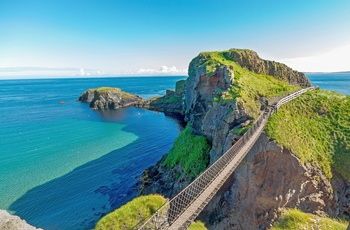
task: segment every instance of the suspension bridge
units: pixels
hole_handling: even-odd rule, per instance
[[[308,91],[316,89],[318,87],[311,87],[302,89],[284,97],[275,105],[270,109],[263,111],[250,129],[225,153],[190,184],[172,199],[168,201],[150,217],[146,221],[139,224],[134,229],[150,230],[148,229],[167,229],[171,230],[180,229],[185,229],[190,225],[209,202],[233,172],[248,153],[260,136],[264,129],[269,118],[281,105],[290,101]]]

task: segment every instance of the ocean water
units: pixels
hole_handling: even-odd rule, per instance
[[[148,98],[164,94],[167,88],[174,88],[176,81],[186,77],[144,77],[140,78],[106,78],[82,79],[0,80],[0,209],[5,209],[21,217],[31,224],[46,229],[91,229],[101,216],[111,211],[135,197],[136,193],[133,187],[144,169],[154,164],[171,148],[172,144],[182,127],[176,120],[159,113],[131,107],[114,111],[94,111],[89,109],[88,104],[75,102],[80,94],[89,88],[105,86],[119,87],[126,91]],[[313,84],[325,89],[336,91],[350,95],[350,74],[307,74]]]
[[[80,94],[89,88],[104,86],[119,87],[126,91],[148,98],[158,95],[163,95],[168,88],[174,88],[176,81],[186,77],[141,77],[134,78],[59,79],[41,80],[0,80],[0,209],[5,209],[19,216],[32,225],[46,229],[91,229],[102,215],[111,211],[135,197],[136,193],[133,187],[144,169],[156,163],[171,147],[174,140],[181,129],[181,125],[173,118],[164,116],[164,114],[131,107],[114,111],[90,111],[88,104],[75,102]]]
[[[308,73],[306,74],[307,76],[311,81],[313,85],[318,86],[322,89],[327,90],[335,91],[344,94],[350,95],[350,72],[345,72],[343,73]]]

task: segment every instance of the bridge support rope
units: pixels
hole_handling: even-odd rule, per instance
[[[134,228],[138,229],[186,229],[189,225],[199,214],[209,202],[220,188],[233,172],[248,153],[262,133],[269,118],[281,105],[290,101],[308,91],[316,89],[318,87],[311,87],[302,89],[283,98],[274,106],[272,110],[262,112],[251,128],[223,155],[200,175],[190,184],[178,194],[159,209],[146,222],[140,223]]]

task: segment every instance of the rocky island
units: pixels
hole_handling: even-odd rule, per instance
[[[125,92],[118,88],[105,87],[101,87],[96,89],[89,89],[82,94],[77,101],[80,102],[84,102],[89,103],[90,109],[116,109],[133,105],[140,103],[142,103],[143,99],[137,95]]]
[[[345,229],[350,216],[350,119],[350,97],[338,93],[320,90],[314,90],[306,93],[281,107],[269,120],[265,130],[243,161],[220,189],[198,217],[208,229],[290,229],[296,226],[303,229]],[[177,83],[183,86],[174,92],[170,91],[163,97],[153,99],[142,105],[148,108],[165,112],[170,110],[184,115],[188,125],[175,142],[172,149],[155,165],[144,171],[139,187],[139,193],[146,199],[156,199],[161,203],[161,199],[151,194],[161,194],[167,198],[172,198],[229,149],[250,127],[261,111],[276,103],[279,99],[301,88],[311,86],[309,79],[302,73],[295,71],[283,64],[261,59],[256,52],[250,50],[233,49],[221,52],[203,52],[193,59],[189,66],[189,76],[185,82]],[[97,229],[103,229],[128,206],[138,207],[145,206],[135,199],[114,212],[104,217],[97,225]],[[139,218],[133,222],[139,222],[148,215],[138,214]],[[304,221],[290,222],[301,217]],[[336,220],[327,218],[341,218]]]

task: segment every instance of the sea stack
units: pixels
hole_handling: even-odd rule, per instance
[[[141,103],[145,100],[137,95],[125,92],[118,88],[105,87],[101,87],[96,89],[90,89],[86,91],[79,97],[78,102],[84,102],[89,103],[90,108],[95,110],[102,109],[116,109],[125,107]]]

